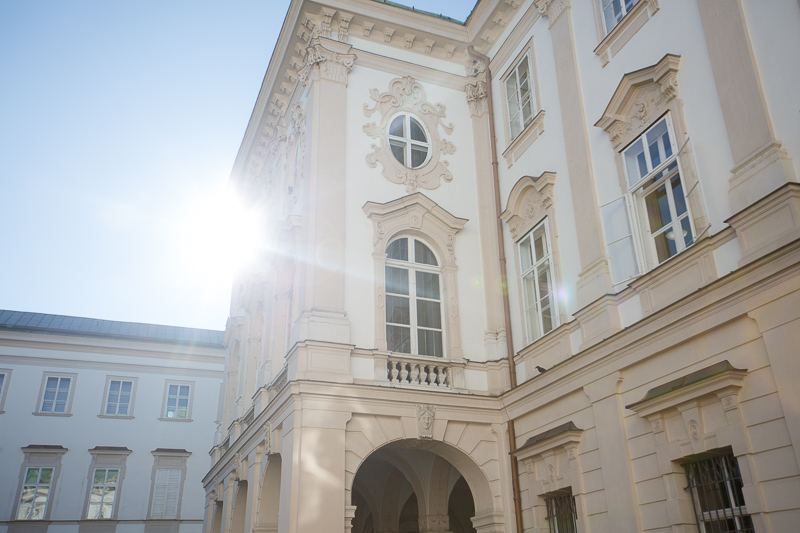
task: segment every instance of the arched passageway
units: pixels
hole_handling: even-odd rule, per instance
[[[468,457],[455,450],[442,450],[444,444],[417,440],[395,441],[375,451],[365,459],[359,468],[353,481],[352,504],[356,506],[352,533],[476,533],[472,520],[481,504],[488,510],[492,504],[486,479]],[[487,501],[476,502],[480,497]],[[460,468],[452,463],[459,463]]]

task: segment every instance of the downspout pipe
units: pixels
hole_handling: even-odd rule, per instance
[[[517,385],[515,366],[509,295],[508,291],[507,260],[505,250],[501,215],[502,211],[499,172],[496,142],[494,112],[492,90],[492,78],[489,57],[476,51],[473,46],[468,46],[469,54],[486,63],[486,91],[487,111],[489,123],[489,137],[495,208],[498,250],[498,257],[500,265],[500,279],[503,304],[504,322],[506,337],[506,355],[508,363],[510,389],[514,389]],[[514,420],[509,418],[507,425],[512,484],[516,529],[517,533],[523,533],[523,524],[518,461],[516,455],[516,436]]]

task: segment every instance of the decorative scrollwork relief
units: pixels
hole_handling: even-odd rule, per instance
[[[411,76],[393,79],[390,83],[388,91],[380,93],[378,89],[372,89],[369,93],[374,105],[364,104],[364,115],[370,118],[377,114],[377,120],[363,125],[363,131],[373,139],[372,150],[366,157],[367,163],[372,169],[380,165],[384,176],[391,182],[404,185],[408,192],[414,192],[418,189],[437,189],[442,181],[449,182],[454,178],[447,162],[443,157],[455,153],[455,146],[443,135],[451,135],[454,125],[445,121],[446,110],[444,105],[428,102],[424,87]],[[428,162],[419,168],[409,168],[398,162],[392,154],[388,142],[388,122],[399,112],[406,112],[412,114],[424,124],[430,137],[431,156]]]
[[[553,205],[553,191],[556,174],[551,172],[545,172],[538,177],[524,176],[515,184],[510,193],[505,211],[501,215],[503,221],[508,225],[512,238],[516,240],[524,235],[549,213]]]

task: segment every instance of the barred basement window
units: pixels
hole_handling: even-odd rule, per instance
[[[752,520],[747,512],[742,491],[743,484],[737,461],[729,449],[727,453],[684,464],[691,493],[698,526],[701,533],[751,533],[755,532]]]
[[[574,498],[570,488],[568,488],[543,495],[547,509],[547,514],[546,518],[548,523],[550,533],[577,533],[577,527],[576,523],[577,515]]]

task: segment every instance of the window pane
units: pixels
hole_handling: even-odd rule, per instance
[[[407,261],[408,259],[408,239],[402,238],[394,241],[388,246],[387,251],[387,257],[393,259]]]
[[[390,125],[389,131],[390,135],[401,137],[405,137],[405,126],[404,115],[400,115],[393,119]]]
[[[523,287],[525,302],[525,313],[528,329],[529,340],[533,340],[541,336],[539,328],[538,315],[536,311],[536,299],[534,278],[534,274],[531,273],[523,278]]]
[[[647,174],[648,170],[644,156],[644,151],[642,139],[638,139],[629,147],[624,152],[624,156],[629,185],[634,185],[643,177]]]
[[[668,238],[668,234],[672,236],[672,230],[667,230],[653,237],[655,245],[658,261],[662,262],[678,252],[674,239]]]
[[[2,392],[5,379],[5,374],[1,373],[0,374],[0,393]]]
[[[685,213],[687,209],[681,182],[679,175],[677,174],[670,179],[670,183],[672,190],[676,213],[679,216]]]
[[[668,199],[665,185],[662,185],[646,196],[645,201],[650,231],[654,233],[671,222]]]
[[[541,225],[535,229],[533,235],[535,258],[536,262],[537,261],[541,260],[544,256],[548,254],[545,231],[543,225]]]
[[[26,473],[25,482],[27,484],[34,484],[38,482],[39,474],[39,468],[28,468]]]
[[[527,272],[531,267],[533,263],[533,258],[532,253],[531,242],[529,237],[525,237],[520,243],[519,247],[520,251],[521,260],[521,264],[523,272]]]
[[[412,143],[411,150],[411,168],[417,168],[421,166],[425,163],[427,157],[428,149],[425,147],[414,145]]]
[[[538,269],[538,299],[541,300],[550,294],[550,272],[548,263],[543,263]]]
[[[404,165],[406,164],[405,153],[405,145],[407,144],[401,141],[394,140],[390,140],[389,142],[391,150],[393,154],[397,161]]]
[[[653,169],[663,162],[668,157],[672,154],[671,144],[669,138],[666,119],[663,119],[647,133],[646,137],[651,159]]]
[[[417,320],[418,326],[441,329],[441,315],[440,304],[441,303],[423,300],[417,300]]]
[[[187,385],[181,385],[179,391],[180,389],[180,394],[181,396],[188,397],[189,395],[189,386]]]
[[[409,295],[409,287],[408,270],[400,268],[387,266],[385,267],[386,287],[386,292],[389,293]]]
[[[411,139],[422,142],[428,142],[423,128],[421,124],[414,118],[410,116],[411,135]]]
[[[689,218],[687,216],[681,220],[682,235],[684,240],[684,245],[687,246],[691,245],[693,243],[694,239]]]
[[[401,326],[387,325],[387,349],[390,351],[406,353],[411,353],[410,338],[410,328]]]
[[[419,329],[418,332],[418,340],[419,354],[438,357],[443,357],[442,340],[442,333],[438,331]]]
[[[423,272],[417,271],[416,274],[417,294],[419,297],[435,299],[440,299],[439,275],[435,273]]]
[[[176,385],[170,384],[168,390],[168,394],[171,396],[176,396],[178,391],[178,386]]]
[[[106,479],[106,470],[104,469],[96,469],[94,475],[94,483],[96,484],[100,483],[104,483]]]
[[[48,484],[52,481],[53,468],[41,468],[39,476],[39,484]]]
[[[410,313],[409,298],[387,295],[386,300],[386,321],[390,323],[401,324],[410,324]]]
[[[422,241],[415,240],[415,247],[414,251],[415,255],[415,262],[417,263],[438,266],[438,264],[435,256],[428,246],[421,242]]]

